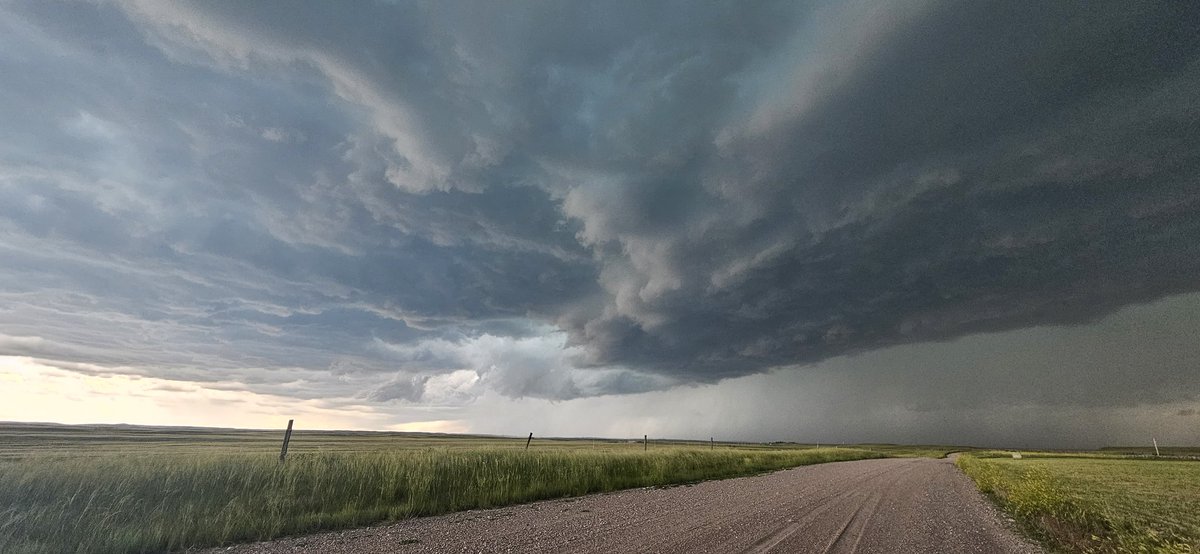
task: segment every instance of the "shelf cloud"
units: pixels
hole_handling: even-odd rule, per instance
[[[875,399],[915,407],[947,393],[910,384],[931,377],[895,353],[918,347],[928,364],[982,335],[1020,351],[1050,328],[1068,351],[1117,320],[1137,328],[1154,322],[1119,315],[1153,302],[1194,306],[1200,278],[1200,9],[1181,4],[946,2],[617,3],[604,5],[388,2],[313,6],[266,2],[161,3],[130,0],[66,5],[16,1],[0,11],[0,336],[0,352],[83,373],[134,375],[309,400],[336,398],[377,408],[475,410],[490,401],[606,401],[673,393],[793,372],[814,376],[851,359],[870,366],[869,381],[904,395]],[[1038,369],[1065,377],[1037,391],[1001,377],[1009,366],[975,357],[970,364],[938,366],[945,388],[988,382],[987,394],[969,403],[1130,407],[1200,400],[1200,387],[1187,367],[1149,359],[1193,359],[1196,347],[1184,340],[1137,359],[1093,356],[1085,367]],[[1139,363],[1153,379],[1123,379]],[[1194,407],[1175,407],[1181,426]]]

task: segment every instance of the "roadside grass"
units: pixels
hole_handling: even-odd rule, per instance
[[[1071,552],[1152,552],[1185,553],[1200,552],[1200,462],[1123,458],[1118,454],[1068,456],[1022,452],[1023,459],[992,457],[993,453],[963,454],[956,463],[969,476],[975,480],[980,490],[994,498],[1003,509],[1015,517],[1032,534],[1052,547]]]
[[[37,455],[0,459],[0,553],[137,552],[172,550],[258,540],[404,518],[638,487],[668,485],[753,474],[808,464],[883,456],[866,450],[833,448],[772,450],[731,448],[659,447],[649,449],[601,450],[585,446],[525,451],[495,446],[468,448],[433,447],[359,452],[301,452],[280,464],[273,454],[221,452],[213,454],[98,455],[79,457]]]

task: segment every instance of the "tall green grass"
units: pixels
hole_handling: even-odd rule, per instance
[[[1019,460],[960,455],[956,463],[966,474],[974,479],[981,491],[990,495],[1033,534],[1053,547],[1072,552],[1148,552],[1185,553],[1200,552],[1200,462],[1133,459],[1068,457],[1056,458],[1027,456]]]
[[[224,454],[207,456],[166,455],[75,458],[30,457],[0,462],[0,553],[135,552],[173,550],[269,538],[401,518],[645,486],[664,485],[750,474],[813,463],[881,457],[869,451],[832,448],[782,451],[667,449],[648,452],[528,451],[505,449],[455,450],[439,449],[295,455],[280,465],[272,456]]]

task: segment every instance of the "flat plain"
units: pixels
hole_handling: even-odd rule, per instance
[[[958,464],[1027,534],[1051,549],[1084,552],[1160,551],[1193,552],[1200,550],[1200,468],[1196,449],[1162,448],[1173,460],[1153,459],[1144,447],[1128,447],[1089,452],[1025,452],[1019,461],[1009,453],[939,445],[752,443],[639,439],[534,438],[526,451],[526,437],[295,430],[286,463],[278,460],[282,430],[258,430],[0,423],[0,553],[155,552],[240,544],[410,520],[415,516],[461,513],[631,489],[669,486],[756,475],[812,464],[879,458],[941,458],[959,451]],[[868,474],[838,477],[849,487],[866,487],[861,494],[833,495],[856,539],[838,544],[883,545],[869,534],[895,515],[877,521],[854,519],[864,510],[874,514],[876,504],[902,511],[923,500],[876,494]],[[778,492],[780,507],[770,513],[786,526],[789,511],[815,510],[824,489],[797,480]],[[943,460],[922,482],[935,494],[973,502],[960,486],[966,480]],[[761,500],[748,493],[737,499],[734,486],[714,486],[731,506]],[[798,548],[812,533],[793,533],[780,547]]]
[[[883,457],[874,450],[787,444],[762,444],[582,439],[535,439],[526,451],[524,438],[393,433],[295,431],[286,462],[277,460],[281,431],[259,431],[11,424],[0,431],[0,552],[137,552],[187,549],[357,526],[383,521],[646,486],[660,486],[748,475],[821,462]]]
[[[1132,453],[1137,458],[1109,450],[1098,453],[1023,453],[1021,459],[1015,459],[1008,453],[977,453],[958,457],[958,465],[978,483],[979,488],[1020,521],[1029,533],[1056,549],[1073,552],[1160,552],[1187,553],[1200,551],[1200,461],[1188,459],[1147,458],[1143,452]],[[1192,455],[1192,449],[1171,449],[1173,455],[1183,457]]]

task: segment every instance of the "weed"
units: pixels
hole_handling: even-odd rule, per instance
[[[272,454],[105,456],[74,458],[34,456],[0,462],[0,553],[133,552],[172,550],[256,540],[403,518],[630,488],[671,484],[744,475],[821,462],[879,457],[876,453],[848,448],[773,450],[662,448],[648,451],[545,450],[424,448],[369,452],[299,453],[280,464]]]
[[[976,482],[981,491],[988,494],[1039,538],[1055,547],[1074,552],[1149,552],[1188,553],[1200,550],[1200,463],[1184,461],[1159,461],[1124,459],[1028,457],[1020,460],[961,455],[957,462],[959,467]]]

